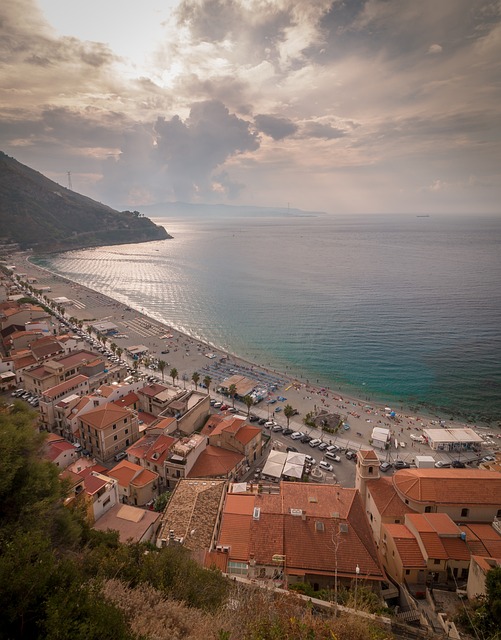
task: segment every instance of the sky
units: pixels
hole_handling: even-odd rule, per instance
[[[0,150],[67,187],[69,171],[73,190],[120,209],[173,201],[297,208],[335,213],[501,213],[501,0],[103,0],[3,0],[0,4]]]

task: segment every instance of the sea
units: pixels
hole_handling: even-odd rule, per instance
[[[501,216],[331,215],[268,211],[235,215],[226,210],[219,214],[157,217],[153,221],[166,227],[173,240],[79,250],[37,258],[35,262],[57,273],[118,300],[196,338],[248,360],[343,393],[350,393],[368,401],[379,401],[449,418],[462,418],[477,423],[501,420]]]

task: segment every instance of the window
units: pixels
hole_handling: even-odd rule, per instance
[[[125,429],[125,434],[128,434],[129,430],[127,429]]]
[[[440,559],[435,559],[434,562],[435,565],[439,565],[440,563]]]
[[[425,509],[425,511],[423,512],[427,513],[431,513],[431,506],[426,506]]]
[[[118,438],[118,435],[116,435],[118,434],[114,435],[114,440],[115,442]]]
[[[248,566],[246,563],[242,562],[233,562],[229,561],[228,564],[228,573],[238,575],[247,575]]]
[[[469,513],[469,509],[467,508],[463,508],[461,511],[461,517],[468,517]]]
[[[114,430],[116,430],[116,424],[114,424],[112,428]]]
[[[369,475],[372,475],[373,473],[373,467],[371,466],[369,466],[368,471]]]
[[[408,569],[406,569],[405,572],[406,575],[410,575],[410,570]]]
[[[495,517],[500,518],[501,518],[501,510],[500,508],[497,512],[497,516]]]

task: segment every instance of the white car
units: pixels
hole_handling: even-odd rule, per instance
[[[336,445],[328,445],[330,446],[326,447],[326,451],[330,453],[334,453],[339,450],[339,447]]]
[[[333,466],[327,462],[323,461],[320,461],[319,466],[321,468],[326,471],[332,472],[333,470]]]
[[[325,453],[325,457],[335,462],[340,463],[341,461],[341,460],[340,456],[336,455],[335,453],[327,452]]]
[[[294,440],[299,439],[304,436],[304,433],[299,431],[292,433],[290,437]]]
[[[305,457],[306,462],[311,465],[315,465],[316,464],[316,460],[311,456],[307,455]]]
[[[310,447],[315,448],[313,447],[317,447],[320,443],[321,445],[321,440],[319,439],[313,439],[308,443]]]
[[[451,467],[451,464],[452,463],[440,460],[435,463],[435,467],[438,468],[447,468]]]

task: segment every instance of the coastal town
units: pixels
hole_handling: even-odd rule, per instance
[[[498,425],[474,425],[355,398],[307,380],[248,362],[198,341],[123,304],[32,264],[26,254],[16,253],[3,265],[0,285],[1,391],[6,408],[23,401],[32,407],[37,429],[47,434],[43,455],[59,468],[69,487],[67,505],[82,502],[96,531],[117,531],[122,542],[150,542],[160,548],[172,545],[184,546],[199,564],[260,587],[287,589],[298,583],[308,584],[314,592],[332,591],[337,608],[337,590],[353,591],[356,610],[357,590],[364,588],[394,610],[398,623],[459,639],[453,619],[464,598],[473,600],[486,592],[485,577],[492,568],[501,566],[501,431]]]

